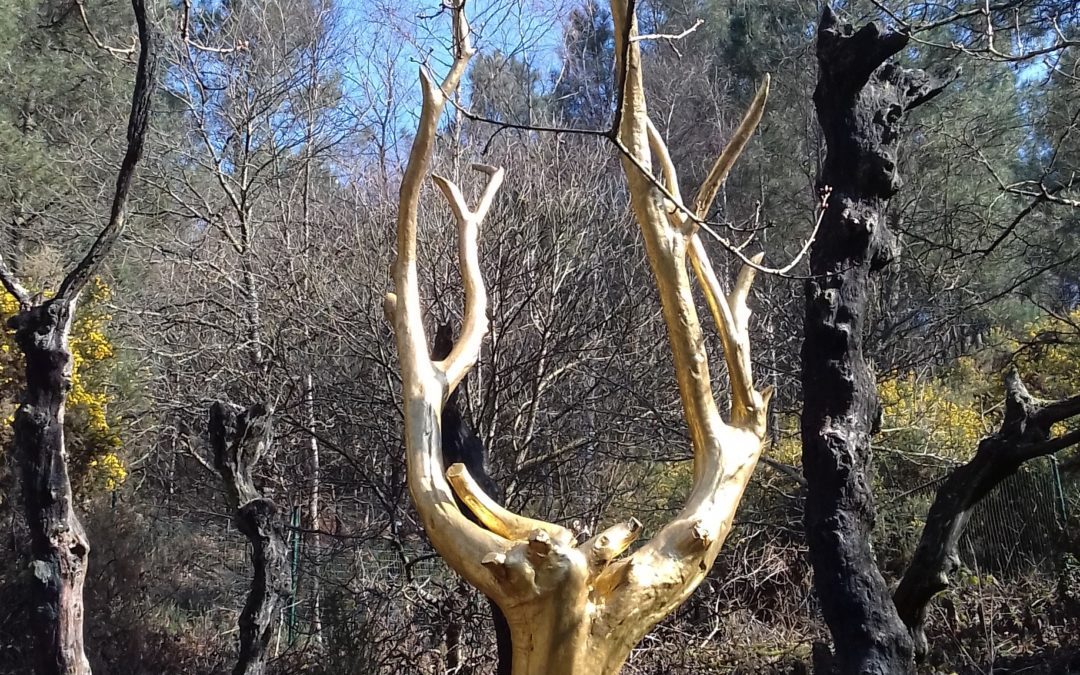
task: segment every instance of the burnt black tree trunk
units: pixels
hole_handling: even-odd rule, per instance
[[[886,31],[873,22],[857,31],[826,6],[816,35],[819,76],[814,99],[828,152],[817,183],[830,196],[810,258],[811,279],[806,282],[802,382],[805,401],[801,421],[804,473],[807,483],[805,524],[817,596],[837,649],[835,665],[841,673],[893,675],[913,671],[913,645],[874,559],[870,541],[875,515],[870,483],[871,457],[870,439],[879,411],[874,378],[863,355],[863,336],[871,278],[898,254],[898,245],[885,220],[884,206],[901,185],[896,165],[902,123],[907,112],[937,94],[946,81],[885,62],[906,46],[908,36]]]
[[[14,455],[20,468],[24,507],[31,538],[32,612],[29,625],[34,636],[35,669],[39,675],[58,674],[81,675],[91,673],[83,642],[83,588],[87,569],[89,541],[74,509],[65,448],[63,423],[66,393],[71,389],[72,357],[67,343],[75,302],[53,301],[22,312],[11,319],[16,341],[24,355],[25,389],[14,422]]]
[[[449,394],[441,415],[442,449],[444,466],[448,467],[455,463],[463,463],[471,475],[489,496],[501,503],[503,497],[502,492],[487,472],[487,454],[482,442],[476,434],[464,421],[458,403],[460,386]],[[496,675],[510,675],[512,671],[512,646],[510,630],[504,615],[496,603],[489,599],[497,645],[497,666]],[[437,329],[432,352],[432,360],[444,360],[453,348],[452,328],[443,323]],[[455,498],[459,508],[466,517],[478,524],[482,524],[465,504]]]
[[[894,595],[894,600],[900,617],[908,627],[914,639],[917,660],[922,660],[929,650],[923,626],[931,599],[949,586],[949,578],[959,567],[958,542],[966,527],[971,509],[1028,460],[1051,454],[1080,442],[1080,430],[1052,438],[1051,427],[1055,424],[1080,414],[1080,396],[1053,402],[1036,401],[1027,391],[1017,373],[1011,372],[1006,379],[1006,395],[1004,419],[998,431],[980,441],[975,456],[965,464],[953,470],[938,490],[926,520],[917,549]]]
[[[69,344],[69,334],[80,293],[108,255],[124,228],[128,195],[142,151],[149,116],[156,60],[155,45],[142,0],[132,0],[141,44],[127,131],[127,147],[118,172],[109,220],[80,262],[65,276],[55,297],[48,300],[32,296],[0,258],[0,285],[19,302],[19,312],[8,321],[24,359],[25,386],[14,421],[13,455],[19,467],[24,508],[31,539],[31,615],[29,623],[34,642],[35,672],[39,675],[90,675],[90,666],[85,654],[83,590],[89,555],[89,541],[74,509],[64,432],[65,398],[71,387],[73,362]]]
[[[214,457],[214,464],[223,481],[227,500],[238,528],[248,539],[252,547],[253,580],[247,600],[239,619],[239,655],[232,675],[261,675],[265,672],[268,646],[271,638],[274,615],[286,602],[291,595],[287,545],[279,509],[256,488],[252,473],[256,465],[269,451],[273,440],[271,427],[272,409],[258,403],[238,415],[228,403],[218,402],[210,408],[209,435]]]

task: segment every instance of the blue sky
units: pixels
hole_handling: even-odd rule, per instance
[[[337,0],[343,22],[341,39],[350,43],[346,49],[351,53],[346,66],[346,92],[358,108],[375,101],[390,108],[393,120],[401,133],[390,145],[406,142],[419,108],[420,91],[418,78],[419,64],[425,61],[437,77],[442,77],[450,63],[451,25],[449,13],[442,10],[439,0]],[[465,8],[471,26],[474,46],[480,54],[498,51],[524,60],[545,75],[559,68],[559,55],[565,16],[583,0],[470,0]],[[462,92],[468,98],[467,82]]]
[[[496,50],[525,59],[542,71],[557,68],[564,18],[572,8],[581,4],[579,0],[471,0],[466,6],[466,13],[472,27],[474,46],[482,53],[491,53]],[[422,52],[430,51],[430,63],[437,72],[449,64],[450,20],[447,12],[441,12],[438,0],[405,0],[398,2],[383,0],[339,0],[344,13],[357,30],[369,30],[374,27],[386,37],[396,38],[412,45],[410,59],[419,59]],[[393,26],[378,26],[389,18]]]

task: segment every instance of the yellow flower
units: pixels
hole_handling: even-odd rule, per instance
[[[891,436],[890,443],[918,452],[925,452],[958,460],[971,456],[980,440],[990,430],[982,412],[976,384],[984,378],[975,368],[973,363],[960,362],[954,370],[944,375],[921,380],[912,373],[882,381],[879,385],[879,395],[883,409],[883,429]]]
[[[100,279],[94,279],[85,291],[69,336],[69,346],[72,357],[71,387],[66,402],[68,412],[65,425],[71,440],[72,466],[87,475],[75,475],[80,483],[115,490],[123,483],[127,474],[121,460],[115,453],[122,445],[107,409],[113,400],[112,387],[113,360],[116,352],[106,330],[111,318],[103,306],[111,297],[111,289]],[[14,342],[12,330],[0,331],[0,401],[5,412],[16,405],[22,379],[20,352]],[[8,293],[0,293],[0,324],[19,311],[18,303]],[[6,416],[2,426],[10,428],[14,416]]]
[[[17,300],[4,290],[0,299],[0,314],[4,315],[5,319],[17,312],[19,308]]]
[[[89,463],[92,483],[103,486],[107,491],[112,492],[119,488],[126,480],[128,473],[121,459],[114,453],[110,452]]]

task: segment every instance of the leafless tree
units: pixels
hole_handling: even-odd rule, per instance
[[[83,640],[83,590],[90,544],[74,508],[64,437],[65,396],[71,387],[72,359],[68,338],[80,293],[100,268],[125,229],[128,198],[143,147],[150,115],[157,60],[155,40],[143,0],[132,0],[139,36],[139,58],[127,131],[127,147],[118,172],[109,220],[83,258],[63,279],[55,296],[32,295],[0,260],[0,283],[19,302],[20,312],[9,322],[25,360],[25,387],[15,419],[14,447],[21,472],[23,499],[32,542],[32,581],[33,607],[31,621],[35,642],[36,670],[40,675],[57,674],[85,675],[91,672]]]
[[[730,296],[722,291],[695,230],[746,139],[721,155],[691,210],[682,207],[677,177],[666,148],[646,114],[636,20],[625,3],[612,2],[621,72],[625,74],[616,128],[635,213],[640,225],[664,310],[680,391],[695,453],[695,482],[683,512],[626,560],[615,560],[638,536],[642,524],[636,519],[614,526],[578,546],[572,532],[560,526],[520,516],[495,504],[460,465],[442,466],[437,420],[446,396],[475,364],[487,325],[487,295],[480,275],[477,234],[504,176],[501,169],[477,165],[490,179],[475,210],[467,206],[459,187],[442,177],[434,178],[455,213],[465,305],[462,337],[447,358],[434,364],[429,357],[420,305],[416,252],[420,188],[430,163],[438,118],[473,53],[461,5],[454,10],[455,61],[441,86],[422,73],[424,108],[402,184],[398,218],[398,257],[393,269],[396,293],[387,296],[386,311],[397,333],[405,403],[405,426],[410,490],[430,540],[455,570],[501,605],[512,626],[515,673],[615,673],[621,668],[633,645],[700,583],[729,531],[736,506],[760,453],[768,397],[752,387],[746,300],[755,269],[746,267]],[[692,264],[721,334],[732,387],[730,424],[722,421],[717,410],[686,264]],[[455,493],[487,527],[469,522],[454,503]],[[653,158],[660,167],[662,184],[650,174]],[[602,612],[590,618],[590,607],[602,597]],[[759,100],[749,119],[761,118]]]

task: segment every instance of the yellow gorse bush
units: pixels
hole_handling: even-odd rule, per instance
[[[1000,364],[997,369],[986,366],[980,369],[972,357],[961,357],[950,369],[934,377],[920,378],[911,373],[880,381],[879,392],[884,414],[885,442],[896,449],[924,452],[955,460],[963,460],[971,456],[981,439],[996,428],[1002,392],[1000,367],[1017,368],[1031,393],[1038,397],[1052,399],[1075,395],[1080,389],[1080,308],[1063,317],[1043,316],[1010,336],[1004,329],[994,329],[991,342],[998,346],[995,358],[982,360],[987,364],[993,360]],[[1062,424],[1053,432],[1062,433],[1066,430]]]
[[[1064,317],[1046,316],[1027,325],[1021,340],[1010,340],[1010,346],[1017,355],[1017,364],[1027,381],[1044,396],[1050,398],[1066,397],[1080,392],[1080,307]]]
[[[911,451],[927,453],[946,458],[959,460],[971,456],[979,441],[989,432],[988,422],[984,414],[979,395],[984,392],[986,384],[973,378],[975,371],[970,359],[962,358],[950,377],[933,377],[922,379],[911,373],[879,382],[879,394],[883,412],[882,429],[886,443]]]
[[[83,293],[70,336],[70,347],[73,359],[72,387],[68,394],[65,421],[69,456],[72,463],[73,479],[85,488],[114,491],[126,480],[127,470],[118,454],[121,442],[108,413],[112,398],[110,383],[116,352],[105,330],[112,317],[104,310],[112,291],[99,279],[95,279]],[[14,340],[14,332],[6,327],[7,320],[18,311],[18,304],[8,293],[0,294],[0,322],[5,326],[0,342],[0,412],[3,416],[0,431],[6,447],[9,441],[23,375],[21,354]]]
[[[96,481],[101,483],[105,489],[111,492],[116,490],[127,478],[127,470],[122,461],[116,454],[109,452],[98,459],[90,460],[89,466]]]
[[[772,459],[791,466],[801,466],[802,445],[800,431],[800,420],[797,414],[790,413],[778,416],[777,427],[774,431],[776,442],[767,446],[764,453]]]

